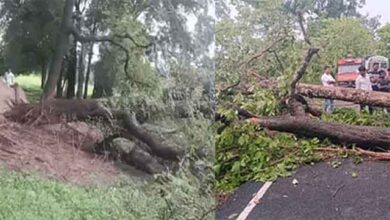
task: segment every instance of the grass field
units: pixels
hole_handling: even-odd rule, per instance
[[[36,75],[33,74],[29,75],[20,75],[16,77],[16,81],[24,90],[29,101],[29,102],[34,103],[38,102],[42,91],[41,88],[41,79],[39,75]]]
[[[112,186],[104,186],[86,187],[74,186],[52,180],[44,179],[37,176],[7,171],[0,167],[0,220],[11,220],[126,220],[193,220],[200,219],[203,214],[207,212],[213,204],[211,197],[199,196],[197,188],[189,185],[190,181],[184,179],[167,177],[173,182],[163,185],[157,182],[152,182],[148,184],[127,180]],[[213,219],[213,216],[206,216],[205,220]]]
[[[41,76],[39,75],[34,74],[30,74],[28,75],[20,75],[16,77],[16,81],[24,90],[29,101],[29,102],[34,103],[38,102],[41,94],[42,93],[41,84]],[[90,84],[88,91],[89,98],[92,94],[93,90],[93,86],[91,85]]]
[[[99,220],[114,219],[158,219],[159,215],[163,214],[165,202],[146,194],[147,191],[142,189],[140,185],[134,183],[125,187],[92,187],[86,188],[67,185],[59,182],[46,180],[36,177],[2,170],[0,173],[0,219],[13,220],[61,220],[70,219],[74,220],[83,219]],[[150,210],[148,208],[149,204],[153,204],[154,209]]]

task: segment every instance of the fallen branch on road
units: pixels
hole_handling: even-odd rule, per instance
[[[348,153],[360,155],[369,157],[371,159],[375,160],[390,161],[390,152],[375,152],[366,150],[359,148],[345,149],[347,148],[316,148],[315,150],[320,152],[339,153]]]
[[[367,91],[350,88],[332,87],[326,87],[318,85],[304,84],[299,84],[297,87],[297,92],[298,94],[312,98],[325,98],[330,99],[341,100],[351,102],[358,104],[364,104],[368,105],[386,107],[390,107],[390,93],[379,92],[375,91]]]

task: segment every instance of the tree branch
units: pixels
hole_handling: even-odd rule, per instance
[[[100,36],[90,35],[86,36],[82,35],[81,34],[76,28],[76,27],[72,26],[71,28],[70,26],[70,33],[74,36],[76,40],[82,43],[95,42],[108,42],[122,50],[125,54],[126,58],[124,66],[124,70],[125,74],[128,79],[128,80],[132,81],[134,79],[131,79],[130,75],[127,70],[128,68],[130,57],[130,53],[128,49],[126,47],[119,43],[115,41],[112,37],[108,36]],[[153,44],[151,43],[148,45],[142,45],[137,43],[129,34],[124,34],[126,35],[117,35],[113,36],[116,37],[124,39],[129,39],[138,47],[146,48]]]
[[[279,38],[273,42],[269,46],[252,56],[246,61],[241,62],[238,66],[238,68],[240,68],[244,65],[247,67],[255,60],[261,57],[268,52],[272,52],[270,50],[278,43],[284,40],[284,38],[282,37],[280,38]],[[225,92],[228,90],[237,86],[241,83],[243,76],[242,77],[243,73],[239,74],[239,79],[234,83],[222,89],[221,88],[221,92]]]
[[[294,96],[296,91],[296,85],[303,76],[310,62],[314,55],[318,53],[319,49],[317,48],[309,48],[309,49],[305,58],[299,69],[296,73],[291,84],[290,88],[290,96]]]
[[[68,29],[70,29],[70,33],[80,42],[84,43],[93,42],[106,42],[115,43],[114,38],[127,39],[128,39],[136,46],[142,48],[146,48],[150,47],[153,43],[152,42],[146,45],[140,44],[129,34],[119,35],[118,34],[111,37],[112,36],[103,36],[87,35],[83,35],[73,26]]]
[[[255,60],[262,56],[266,53],[270,51],[270,49],[272,49],[275,45],[285,39],[283,38],[279,38],[266,48],[261,51],[257,53],[251,57],[245,62],[244,62],[239,65],[240,67],[245,64],[248,65],[249,65]]]
[[[280,68],[281,68],[282,72],[285,72],[285,70],[284,66],[277,53],[274,49],[272,52],[276,59],[279,64]]]
[[[140,48],[147,48],[153,45],[153,42],[150,43],[145,45],[141,44],[140,44],[137,42],[135,40],[130,34],[125,34],[123,35],[114,35],[114,37],[126,39],[128,39],[136,46]]]
[[[304,38],[305,42],[310,46],[312,45],[308,37],[306,30],[304,26],[304,19],[303,15],[301,11],[298,11],[297,14],[298,18],[298,22]]]

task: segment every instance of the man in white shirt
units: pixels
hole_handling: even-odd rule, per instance
[[[10,87],[14,86],[15,82],[15,77],[10,68],[5,74],[4,79],[5,83]]]
[[[367,72],[366,68],[364,66],[360,66],[359,69],[358,68],[360,74],[355,81],[355,88],[367,91],[372,91],[372,84],[370,78],[366,72]],[[366,107],[366,105],[362,104],[360,106],[360,110],[363,111]],[[368,106],[369,112],[371,115],[373,111],[373,110],[372,106]]]
[[[332,76],[330,73],[330,68],[329,66],[325,66],[324,68],[324,72],[321,78],[321,79],[323,86],[328,87],[333,87],[336,82],[336,81]],[[334,104],[334,100],[330,99],[325,99],[324,104],[324,111],[328,113],[329,113],[333,112],[335,108]]]

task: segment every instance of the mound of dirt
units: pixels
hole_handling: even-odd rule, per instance
[[[103,156],[95,155],[87,150],[104,137],[99,130],[90,126],[85,123],[74,123],[31,127],[13,122],[0,118],[0,161],[4,162],[9,169],[20,171],[37,172],[59,180],[81,185],[105,182],[117,179],[120,172],[113,162]]]
[[[0,114],[10,110],[15,104],[28,103],[28,101],[25,94],[23,90],[20,86],[16,85],[12,88],[7,86],[1,79],[0,82]]]

